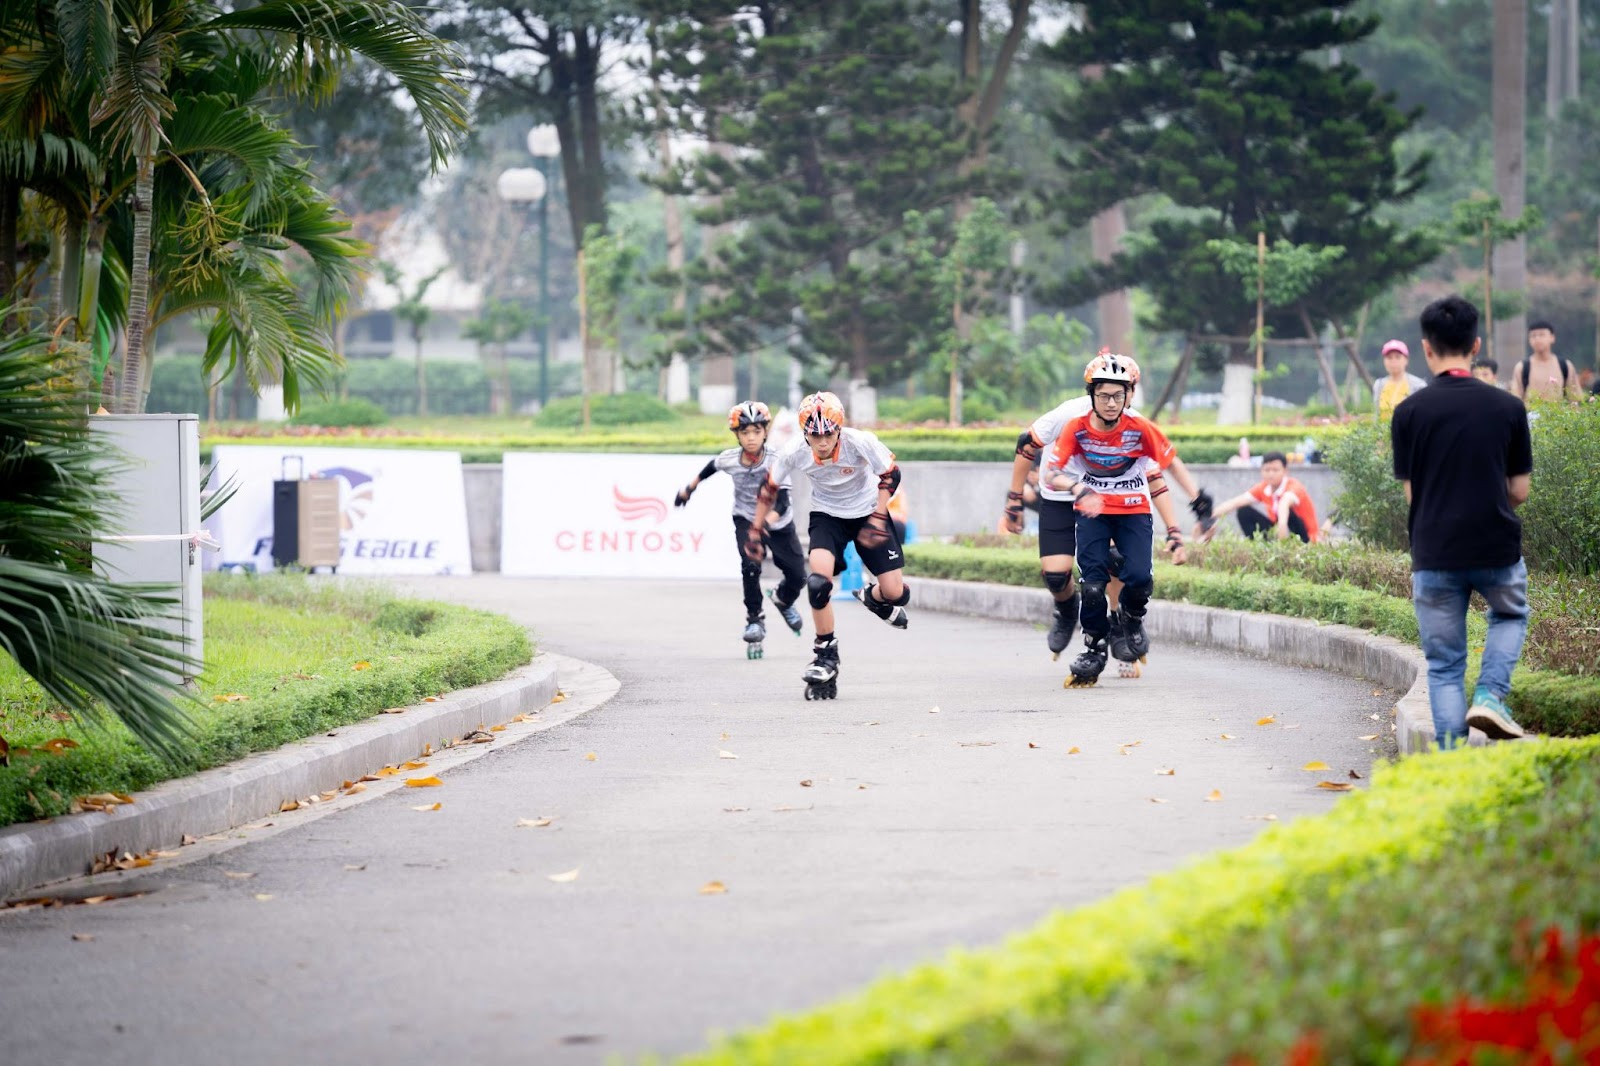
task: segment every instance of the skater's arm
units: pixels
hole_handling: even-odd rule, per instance
[[[791,504],[789,488],[778,488],[776,499],[767,520],[769,526],[777,523],[789,512]]]
[[[1022,510],[1028,474],[1037,467],[1041,449],[1034,440],[1031,431],[1025,431],[1019,437],[1013,464],[1011,481],[1003,511],[1003,528],[1012,533],[1021,533],[1023,528]]]
[[[685,506],[696,489],[703,480],[715,474],[716,470],[714,459],[707,463],[697,475],[682,489],[678,493],[675,499],[675,506],[680,507]]]
[[[1218,518],[1252,504],[1256,500],[1250,493],[1246,492],[1214,506],[1213,511],[1213,516]]]
[[[1159,493],[1152,494],[1152,503],[1158,515],[1166,527],[1166,544],[1176,565],[1183,565],[1187,560],[1183,535],[1178,524],[1170,492],[1167,491],[1163,479]]]

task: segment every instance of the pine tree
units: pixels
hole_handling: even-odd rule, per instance
[[[897,252],[896,238],[906,211],[951,204],[962,185],[958,172],[964,144],[956,111],[961,95],[957,69],[949,62],[946,22],[919,0],[872,0],[846,5],[819,0],[793,0],[756,6],[698,2],[660,15],[663,96],[675,125],[728,148],[686,162],[674,191],[700,197],[699,220],[710,226],[731,226],[731,237],[689,269],[700,289],[692,325],[697,355],[747,352],[797,327],[804,352],[845,372],[852,381],[878,381],[901,372],[921,330],[942,325],[950,311],[934,305],[934,285]]]
[[[1292,308],[1279,309],[1268,323],[1275,333],[1301,335],[1306,322],[1343,321],[1374,295],[1433,257],[1437,247],[1429,233],[1404,231],[1384,217],[1384,209],[1412,197],[1426,178],[1426,156],[1401,166],[1395,142],[1413,121],[1334,53],[1372,34],[1376,19],[1351,15],[1348,3],[1266,0],[1245,7],[1222,0],[1090,0],[1083,28],[1066,31],[1046,54],[1072,70],[1101,66],[1102,77],[1082,80],[1052,113],[1069,185],[1052,204],[1063,226],[1078,227],[1118,200],[1155,194],[1159,204],[1145,234],[1107,264],[1085,267],[1060,280],[1056,295],[1069,305],[1124,286],[1143,286],[1158,300],[1156,328],[1243,337],[1254,330],[1254,308],[1205,247],[1209,239],[1267,240],[1345,248],[1345,256]],[[1230,362],[1251,362],[1247,343],[1230,348]]]

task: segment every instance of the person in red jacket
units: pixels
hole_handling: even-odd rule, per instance
[[[1263,455],[1261,467],[1262,481],[1248,491],[1214,506],[1214,516],[1218,518],[1236,510],[1241,530],[1247,538],[1262,535],[1284,539],[1292,535],[1306,542],[1318,542],[1321,538],[1317,514],[1309,493],[1302,483],[1287,474],[1287,458],[1283,452],[1273,451]]]
[[[1108,639],[1110,653],[1123,663],[1143,660],[1150,646],[1142,623],[1153,588],[1153,506],[1166,526],[1166,542],[1176,564],[1186,562],[1184,539],[1164,482],[1152,489],[1148,475],[1171,464],[1177,453],[1160,429],[1144,418],[1125,412],[1134,382],[1134,373],[1126,357],[1104,352],[1089,363],[1084,374],[1092,407],[1089,413],[1067,421],[1056,440],[1042,481],[1069,496],[1078,514],[1075,535],[1080,571],[1080,621],[1086,650],[1070,665],[1069,687],[1094,685],[1107,663]],[[1118,611],[1109,616],[1106,588],[1110,575],[1110,547],[1114,540],[1122,555],[1121,578],[1123,582]]]

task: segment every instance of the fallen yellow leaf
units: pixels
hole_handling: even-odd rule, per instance
[[[1278,820],[1278,816],[1274,814],[1269,814],[1249,816],[1249,820],[1260,820],[1273,822]]]
[[[247,880],[256,877],[256,872],[234,871],[224,871],[224,876],[236,880]]]
[[[400,770],[392,766],[385,766],[373,775],[374,779],[385,777],[398,775]]]
[[[1354,786],[1348,783],[1328,781],[1322,781],[1317,784],[1316,788],[1334,791],[1349,791],[1353,790]]]
[[[562,702],[567,698],[567,695],[563,692],[558,691],[556,695],[550,701],[552,704]]]
[[[437,811],[442,808],[442,803],[436,802],[430,805],[425,805],[413,806],[411,809],[415,811],[424,812]]]
[[[219,694],[213,697],[213,702],[230,703],[245,701],[249,699],[247,695],[236,693],[227,693],[225,694]]]
[[[366,785],[358,781],[347,786],[345,789],[346,794],[355,794],[366,790]]]
[[[410,760],[400,765],[400,769],[411,770],[425,768],[426,763],[418,760]]]
[[[708,895],[725,894],[728,890],[726,886],[720,881],[711,881],[703,885],[699,890],[699,894]]]
[[[423,698],[423,702],[427,703],[438,702],[438,697],[434,696],[428,696]]]
[[[554,882],[561,883],[568,883],[573,882],[578,879],[581,868],[575,868],[571,870],[563,873],[548,875],[548,879]]]
[[[548,817],[539,817],[541,818],[529,819],[525,818],[517,820],[515,827],[543,827],[552,824],[552,819]]]
[[[46,741],[40,748],[52,754],[60,754],[63,750],[79,747],[79,743],[67,737],[59,737]]]
[[[1314,760],[1305,764],[1302,768],[1303,771],[1308,771],[1312,772],[1329,770],[1329,766],[1325,762],[1318,760]]]
[[[507,726],[503,724],[490,726],[490,732],[500,732],[506,730]]]
[[[813,781],[810,779],[804,779],[799,782],[800,786],[808,788],[813,786]]]
[[[180,846],[187,846],[195,844],[198,842],[196,838],[189,834],[181,834]]]
[[[357,671],[369,669],[371,665],[369,661],[362,660],[357,662],[353,665],[352,669]]]
[[[719,740],[725,741],[730,738],[730,734],[724,730],[720,735]]]
[[[1363,741],[1372,741],[1379,738],[1379,734],[1360,735],[1357,739]]]
[[[1162,768],[1164,769],[1159,769],[1154,772],[1156,776],[1175,776],[1175,768]]]
[[[931,707],[928,713],[933,714],[940,713],[940,708],[937,706]]]
[[[1077,746],[1073,746],[1068,750],[1067,754],[1070,755],[1081,754],[1081,749]]]
[[[442,781],[436,776],[430,776],[406,779],[405,786],[417,788],[426,787],[434,787],[442,785]]]
[[[270,901],[275,897],[269,893],[257,893],[254,898],[258,901]]]
[[[589,752],[584,757],[586,761],[597,761],[597,754],[593,752]]]
[[[1275,723],[1275,716],[1270,716],[1270,715],[1258,719],[1255,725],[1262,726],[1269,725]]]
[[[725,750],[719,750],[716,756],[720,759],[728,759],[732,760],[738,758],[738,756]]]
[[[1035,749],[1040,748],[1038,744],[1030,741],[1027,745],[1029,749]]]
[[[280,812],[287,812],[300,809],[301,805],[299,801],[291,799],[284,801],[280,804]]]
[[[1223,796],[1220,790],[1214,789],[1205,797],[1205,802],[1218,802],[1222,800]]]
[[[1156,804],[1164,804],[1168,802],[1167,799],[1155,797],[1151,797],[1149,802]]]
[[[1220,739],[1225,740],[1231,740],[1237,738],[1233,735],[1225,733],[1220,734]]]

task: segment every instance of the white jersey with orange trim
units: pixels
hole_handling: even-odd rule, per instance
[[[1085,394],[1067,400],[1035,420],[1030,429],[1033,441],[1039,448],[1040,495],[1046,499],[1071,503],[1073,498],[1071,493],[1049,487],[1045,475],[1045,465],[1063,428],[1072,420],[1089,414],[1092,408],[1091,398]],[[1124,414],[1138,416],[1138,411],[1132,407],[1127,407]]]
[[[798,441],[775,460],[769,473],[769,484],[776,486],[785,484],[798,474],[808,479],[811,492],[811,508],[839,518],[860,518],[872,513],[877,507],[879,477],[895,468],[894,454],[869,431],[847,427],[841,430],[839,443],[833,455],[826,461],[817,461],[805,440]]]

